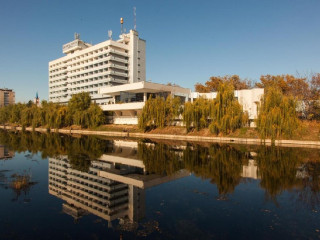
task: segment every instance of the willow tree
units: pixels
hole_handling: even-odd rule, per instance
[[[195,145],[187,146],[184,152],[183,158],[185,164],[185,168],[196,175],[204,179],[211,179],[211,183],[215,183],[217,186],[220,195],[225,195],[233,192],[236,186],[240,183],[242,170],[243,170],[243,164],[248,162],[248,158],[245,152],[237,149],[231,146],[225,145],[213,144],[209,147],[203,147],[200,145]]]
[[[139,117],[139,121],[138,124],[139,128],[145,131],[149,129],[160,127],[161,128],[172,123],[175,118],[179,115],[180,111],[180,99],[176,97],[169,96],[166,100],[162,97],[158,96],[155,98],[150,97],[145,103],[145,106],[143,107],[142,112]]]
[[[245,125],[248,121],[248,117],[247,113],[244,113],[242,107],[234,95],[234,87],[229,83],[221,83],[218,88],[217,96],[214,100],[210,107],[210,113],[211,123],[209,127],[211,132],[217,134],[222,132],[226,134],[231,132]]]
[[[258,112],[257,125],[258,132],[260,133],[261,138],[265,139],[265,138],[269,137],[272,139],[283,137],[281,136],[291,137],[296,129],[299,127],[300,123],[297,116],[296,111],[296,100],[292,97],[284,96],[280,89],[273,86],[269,87],[262,99],[260,108]]]
[[[181,99],[178,97],[172,97],[172,95],[169,95],[166,100],[165,103],[165,125],[171,125],[176,118],[179,117],[180,114],[182,110],[181,103]]]
[[[155,143],[147,144],[141,141],[138,145],[138,150],[137,155],[139,159],[143,160],[143,164],[145,165],[145,168],[148,173],[153,173],[161,175],[171,175],[184,168],[184,163],[181,156],[181,151],[173,148],[168,145],[161,143]]]
[[[9,115],[8,108],[6,107],[1,107],[0,110],[0,123],[3,124],[7,123],[9,119]]]
[[[193,103],[189,102],[186,102],[184,106],[183,119],[188,132],[193,127],[197,130],[199,131],[200,129],[208,127],[208,122],[210,106],[213,102],[204,98],[197,98]]]
[[[302,180],[297,177],[297,170],[300,165],[301,167],[302,160],[297,149],[283,148],[273,146],[269,147],[261,146],[258,150],[256,159],[260,177],[261,177],[260,186],[265,189],[268,197],[275,200],[277,195],[286,190],[291,189],[295,187],[302,186],[298,183]]]

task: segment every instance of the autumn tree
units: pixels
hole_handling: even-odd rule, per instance
[[[198,92],[206,93],[211,92],[215,92],[219,89],[218,88],[221,83],[229,83],[233,86],[235,90],[247,89],[251,87],[251,81],[250,81],[246,79],[242,79],[237,75],[227,75],[225,76],[212,76],[204,85],[200,83],[195,84],[195,90]]]
[[[266,92],[270,87],[275,87],[281,90],[283,94],[288,96],[290,95],[300,100],[305,100],[309,99],[309,85],[306,77],[296,77],[292,75],[262,75],[260,78],[260,82],[256,83],[255,85],[256,87],[265,88]]]

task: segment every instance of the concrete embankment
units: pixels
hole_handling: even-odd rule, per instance
[[[271,139],[261,140],[262,139],[243,138],[221,137],[194,136],[186,135],[155,134],[141,133],[120,132],[102,131],[80,130],[57,129],[52,129],[49,131],[53,132],[67,134],[94,135],[97,135],[114,137],[137,138],[162,139],[167,140],[185,141],[196,142],[205,142],[228,143],[246,144],[253,145],[271,145],[272,143]],[[274,145],[278,146],[289,147],[299,147],[316,148],[320,149],[320,141],[311,141],[289,140],[275,140]],[[3,129],[22,131],[22,127],[17,127],[5,126],[1,125],[0,128]],[[44,128],[35,128],[34,130],[38,132],[47,132],[48,130]],[[24,130],[29,131],[33,131],[32,127],[28,127]]]

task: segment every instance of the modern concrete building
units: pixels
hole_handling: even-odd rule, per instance
[[[256,119],[258,114],[258,104],[259,104],[264,93],[264,89],[262,88],[252,88],[254,89],[249,89],[237,90],[233,91],[236,98],[243,107],[243,111],[245,111],[248,113],[250,121],[251,120]],[[191,95],[191,101],[192,101],[197,98],[202,97],[208,99],[215,99],[217,95],[217,92],[206,93],[192,92]]]
[[[15,104],[15,92],[11,89],[3,88],[5,89],[0,89],[0,107],[6,106],[10,104]]]
[[[99,92],[99,88],[109,86],[115,86],[123,84],[140,82],[146,80],[145,41],[139,38],[138,32],[131,29],[129,33],[121,34],[119,40],[114,40],[110,39],[95,45],[90,44],[80,40],[79,34],[75,34],[75,40],[64,45],[62,49],[66,56],[49,62],[49,101],[56,102],[67,103],[73,94],[81,92],[89,92],[93,100],[100,104],[108,102],[108,96],[102,96]]]
[[[75,38],[73,42],[68,43],[63,46],[63,52],[67,56],[49,62],[49,101],[63,103],[67,103],[73,94],[84,92],[89,92],[93,100],[99,104],[104,111],[113,112],[113,116],[109,117],[109,123],[118,124],[138,124],[138,117],[147,99],[151,96],[162,96],[166,98],[169,95],[181,97],[182,102],[188,101],[192,101],[197,98],[202,97],[209,99],[214,99],[218,93],[203,93],[193,92],[189,89],[174,85],[169,85],[147,82],[146,77],[145,41],[139,38],[138,32],[130,29],[130,33],[120,34],[120,39],[115,41],[111,39],[98,44],[94,45],[89,44],[81,40],[78,34],[75,34]],[[257,88],[252,89],[242,90],[235,91],[235,95],[239,102],[243,107],[244,111],[248,112],[250,121],[257,118],[257,106],[265,89]],[[177,124],[182,125],[181,121]]]
[[[190,89],[177,86],[173,85],[167,85],[142,81],[144,82],[140,82],[111,87],[100,88],[99,92],[102,96],[106,95],[112,97],[108,102],[100,107],[105,111],[110,111],[114,113],[112,123],[117,124],[138,124],[138,117],[144,106],[148,98],[152,95],[153,97],[157,96],[161,96],[166,97],[170,95],[180,97],[182,103],[189,100],[189,98],[191,91]]]
[[[193,101],[198,98],[215,99],[217,95],[217,92],[207,93],[203,93],[193,92],[189,89],[174,85],[169,85],[147,82],[137,82],[139,83],[127,84],[119,86],[107,87],[103,87],[98,90],[101,95],[111,96],[110,100],[100,107],[105,111],[110,111],[114,113],[111,122],[115,124],[138,124],[138,117],[144,106],[147,99],[152,95],[153,97],[158,96],[162,96],[166,98],[167,96],[171,95],[175,97],[180,97],[182,103],[189,101]],[[257,114],[258,105],[264,92],[264,88],[255,88],[253,89],[235,90],[235,96],[243,107],[244,111],[248,112],[249,119],[252,120],[257,118]]]

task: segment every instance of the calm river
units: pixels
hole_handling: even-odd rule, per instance
[[[320,150],[315,149],[270,147],[237,145],[205,144],[128,139],[112,139],[90,136],[67,136],[67,135],[13,132],[0,131],[0,239],[202,239],[320,239]]]

